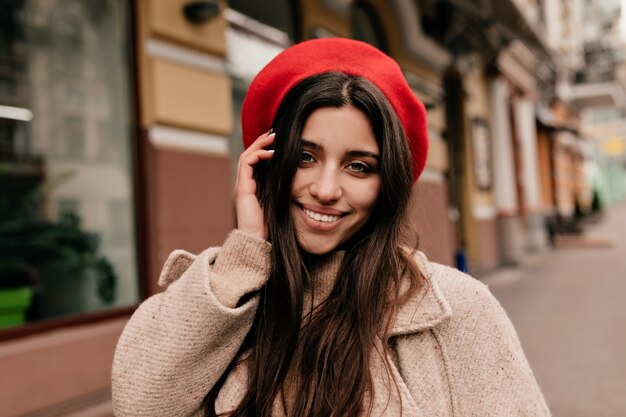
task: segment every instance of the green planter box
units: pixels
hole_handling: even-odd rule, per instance
[[[1,328],[23,324],[25,321],[25,312],[30,306],[33,294],[33,289],[29,287],[22,287],[20,288],[12,288],[8,289],[0,288],[0,328]]]

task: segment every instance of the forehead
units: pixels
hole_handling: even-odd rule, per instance
[[[334,150],[360,149],[375,152],[379,151],[378,143],[371,127],[370,121],[365,114],[353,106],[344,106],[339,108],[331,107],[325,107],[315,110],[306,120],[302,134],[302,138],[307,141],[320,145],[325,151]]]

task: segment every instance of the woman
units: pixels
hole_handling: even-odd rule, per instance
[[[120,337],[113,366],[113,400],[116,416],[505,416],[543,416],[550,415],[508,318],[484,285],[451,268],[428,262],[424,255],[404,245],[401,237],[412,185],[424,167],[427,148],[425,109],[415,98],[395,61],[367,44],[345,39],[325,39],[304,42],[284,51],[261,71],[250,87],[242,112],[245,150],[239,160],[235,197],[238,228],[229,235],[221,249],[209,249],[197,257],[177,250],[167,260],[159,282],[168,290],[149,299],[138,308]]]

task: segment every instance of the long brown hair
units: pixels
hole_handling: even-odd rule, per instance
[[[364,402],[365,394],[374,390],[370,370],[370,356],[379,337],[383,342],[383,351],[378,352],[388,367],[388,335],[395,310],[405,296],[417,289],[420,275],[411,255],[399,248],[412,185],[412,167],[410,154],[402,126],[392,107],[378,88],[366,79],[335,72],[312,76],[302,81],[290,90],[282,101],[273,125],[276,134],[273,159],[255,168],[260,201],[263,208],[272,247],[272,268],[270,278],[260,293],[259,305],[253,326],[241,350],[251,348],[249,387],[242,401],[231,417],[269,417],[289,372],[296,372],[298,384],[294,389],[294,401],[287,414],[296,417],[358,416],[372,407]],[[370,220],[343,248],[345,252],[333,290],[324,302],[303,322],[304,294],[312,288],[307,270],[308,256],[299,249],[294,227],[290,214],[291,188],[300,160],[300,137],[307,119],[317,108],[342,106],[352,105],[367,115],[381,151],[380,175],[381,189]],[[214,415],[214,401],[223,382],[224,377],[207,396],[208,415]],[[409,291],[403,292],[401,283],[408,278]],[[298,361],[293,360],[297,346],[302,355]]]

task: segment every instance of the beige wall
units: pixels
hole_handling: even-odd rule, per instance
[[[550,143],[551,139],[550,135],[547,131],[540,129],[537,134],[538,136],[538,156],[540,175],[542,210],[547,213],[552,210],[554,207],[552,176],[552,156]]]
[[[300,5],[302,13],[302,31],[301,35],[303,39],[307,39],[316,29],[320,28],[339,37],[350,37],[351,33],[350,24],[347,16],[342,16],[335,13],[327,7],[319,0],[300,0]]]
[[[115,344],[127,319],[117,319],[97,324],[93,324],[57,330],[38,335],[0,344],[0,413],[1,417],[17,417],[48,407],[65,403],[68,408],[71,403],[76,406],[102,401],[106,402],[109,398],[110,372]]]
[[[158,291],[156,283],[160,269],[169,253],[178,247],[197,252],[209,246],[220,245],[234,225],[231,193],[230,170],[231,156],[228,152],[228,138],[233,131],[232,98],[232,85],[224,61],[226,50],[225,37],[226,21],[222,14],[201,25],[185,22],[181,10],[188,2],[180,0],[138,0],[138,38],[141,123],[141,145],[144,161],[145,188],[141,190],[145,199],[148,219],[146,227],[149,264],[148,268],[148,295]]]
[[[452,242],[456,242],[453,228],[448,216],[448,183],[443,179],[434,181],[427,179],[421,179],[414,187],[411,215],[411,230],[419,241],[419,249],[425,253],[430,260],[440,263],[450,265],[454,264],[453,254],[455,249]]]
[[[182,8],[191,2],[187,0],[135,0],[141,3],[141,18],[148,24],[152,35],[156,37],[189,47],[196,50],[219,56],[224,56],[226,52],[225,33],[227,26],[226,20],[221,17],[214,18],[202,24],[192,24],[186,20],[182,12]],[[222,7],[226,7],[226,1],[219,1]]]
[[[564,216],[572,216],[574,213],[574,201],[576,193],[576,167],[572,151],[562,144],[557,143],[555,147],[555,170],[554,175],[555,179],[556,199],[556,206],[559,213]]]
[[[496,213],[493,189],[485,190],[479,188],[476,181],[473,127],[473,118],[479,118],[488,123],[490,119],[489,115],[490,107],[487,81],[483,72],[484,64],[477,56],[471,57],[473,64],[464,75],[464,88],[466,92],[465,111],[466,129],[464,141],[464,167],[462,177],[463,208],[462,213],[467,252],[470,267],[474,269],[485,269],[495,267],[498,263],[497,232],[495,225],[495,217]],[[490,142],[495,139],[489,137]],[[493,133],[489,125],[491,135]]]
[[[233,127],[232,104],[232,88],[230,79],[227,75],[187,66],[179,63],[160,58],[153,58],[148,61],[152,73],[151,96],[153,100],[154,116],[152,123],[158,123],[193,130],[228,135],[232,132]]]

